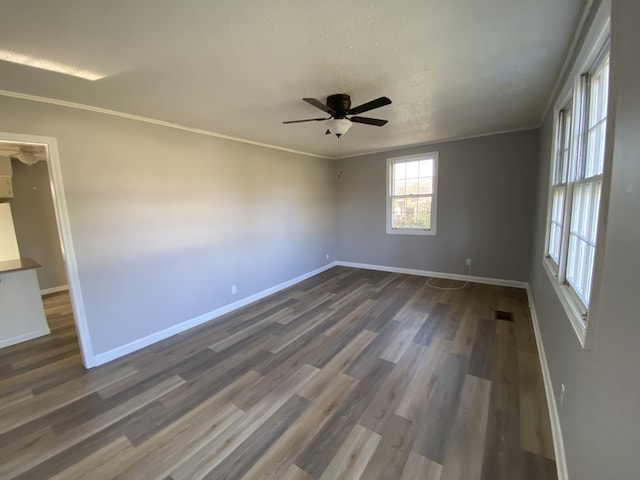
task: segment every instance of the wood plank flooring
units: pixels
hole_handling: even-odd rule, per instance
[[[342,479],[437,480],[536,480],[557,479],[552,441],[540,367],[524,290],[476,284],[454,291],[431,289],[422,277],[337,267],[235,312],[96,369],[85,371],[81,365],[68,294],[45,297],[45,309],[53,334],[0,350],[0,479],[231,479],[326,480]],[[496,309],[513,313],[513,321],[496,320]],[[452,287],[456,282],[434,279],[435,284]]]

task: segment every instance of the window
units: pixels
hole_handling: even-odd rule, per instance
[[[569,148],[571,136],[571,117],[572,115],[571,104],[567,104],[558,114],[558,122],[556,148],[556,155],[551,188],[551,215],[549,232],[548,253],[549,256],[556,266],[560,264],[560,254],[562,239],[562,233],[564,222],[564,210],[567,185],[567,179],[569,160]]]
[[[404,234],[435,235],[436,231],[437,181],[438,152],[436,152],[419,155],[391,158],[387,159],[387,233],[394,234]]]
[[[554,286],[584,346],[589,310],[591,300],[597,243],[598,222],[605,161],[605,138],[607,123],[607,109],[609,70],[609,55],[608,46],[584,62],[585,67],[574,76],[560,108],[556,109],[553,166],[550,177],[549,205],[545,266],[552,278]]]

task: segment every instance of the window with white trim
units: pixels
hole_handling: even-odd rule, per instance
[[[387,233],[394,234],[436,235],[438,152],[432,152],[423,154],[391,158],[387,159]]]
[[[572,84],[560,108],[556,110],[553,166],[550,177],[550,183],[545,266],[553,278],[554,286],[584,346],[593,285],[593,281],[605,156],[605,137],[607,125],[607,109],[609,73],[609,51],[606,45],[591,60],[580,73],[571,79]]]

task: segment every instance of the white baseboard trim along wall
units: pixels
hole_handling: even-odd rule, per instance
[[[393,267],[359,263],[337,261],[336,265],[341,266],[397,273],[438,278],[472,282],[486,284],[511,287],[520,288],[527,288],[527,282],[472,276],[461,274],[444,273],[406,268]]]
[[[529,305],[535,336],[544,383],[552,432],[558,480],[569,480],[563,439],[557,406],[554,393],[553,385],[551,381],[550,373],[542,340],[537,315],[533,301],[532,292],[527,284],[527,293]]]
[[[518,281],[488,278],[403,268],[357,263],[337,261],[325,265],[317,269],[229,304],[158,332],[108,351],[93,356],[91,364],[92,367],[101,365],[160,341],[212,320],[243,307],[325,271],[335,266],[340,266],[414,275],[465,281],[520,288],[527,288],[527,283]]]
[[[311,277],[323,272],[335,266],[335,261],[314,270],[234,302],[223,306],[176,325],[108,351],[93,356],[93,361],[92,366],[98,366],[178,334],[248,305],[254,302],[285,289]]]
[[[68,285],[62,285],[54,287],[53,287],[40,290],[40,295],[44,295],[66,291],[69,289]]]
[[[43,336],[47,335],[51,333],[48,327],[44,329],[31,332],[15,337],[0,341],[0,348],[2,348],[14,345]]]

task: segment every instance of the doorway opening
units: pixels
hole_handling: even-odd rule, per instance
[[[74,327],[83,364],[87,368],[95,366],[87,327],[74,252],[56,142],[55,138],[8,133],[0,133],[0,158],[6,163],[9,158],[11,177],[10,182],[11,198],[0,199],[0,202],[9,203],[13,218],[14,230],[20,257],[30,257],[42,266],[37,271],[39,286],[47,321],[52,332],[72,337]],[[72,345],[67,345],[67,351],[72,351]]]

